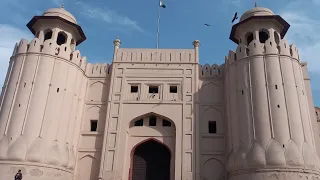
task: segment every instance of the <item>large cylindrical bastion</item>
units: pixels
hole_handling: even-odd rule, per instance
[[[81,121],[82,110],[87,80],[85,75],[86,61],[85,57],[81,58],[79,50],[72,51],[70,47],[65,44],[59,45],[53,40],[49,39],[43,42],[36,37],[29,43],[24,38],[15,48],[13,54],[10,60],[10,64],[2,93],[2,97],[0,105],[0,180],[13,179],[15,173],[21,168],[23,175],[23,180],[43,180],[47,179],[72,180],[76,159],[76,151],[78,144],[78,136],[80,129],[76,128],[75,124]]]

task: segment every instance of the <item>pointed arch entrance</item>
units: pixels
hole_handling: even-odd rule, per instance
[[[157,140],[152,138],[144,141],[138,144],[132,149],[131,156],[131,170],[130,174],[131,180],[170,180],[170,174],[171,152],[169,148],[165,145]]]

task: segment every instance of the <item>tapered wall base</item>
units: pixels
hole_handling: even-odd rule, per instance
[[[0,180],[13,180],[15,175],[18,171],[19,169],[22,171],[23,175],[23,180],[72,180],[73,176],[73,172],[66,169],[61,168],[47,165],[43,164],[30,163],[26,162],[16,162],[4,161],[0,161]]]
[[[252,170],[255,172],[243,171],[235,172],[231,174],[230,173],[228,180],[320,180],[320,174],[318,171],[314,171],[299,169],[294,170],[284,169],[275,169],[273,170]]]

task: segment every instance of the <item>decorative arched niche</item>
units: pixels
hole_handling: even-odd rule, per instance
[[[227,178],[226,174],[227,175],[226,171],[225,166],[221,161],[215,158],[211,158],[207,160],[206,160],[203,165],[201,174],[203,178],[203,179],[208,180],[220,180],[225,179]]]
[[[100,162],[101,161],[97,160],[101,158],[97,158],[91,155],[86,155],[82,157],[79,160],[77,169],[78,169],[79,176],[82,178],[80,179],[95,180],[98,178]]]
[[[214,107],[205,107],[202,114],[201,113],[200,126],[200,132],[204,134],[223,134],[225,131],[225,125],[223,119],[222,112],[218,109]]]
[[[219,101],[217,102],[223,102],[224,96],[223,97],[224,92],[223,90],[223,86],[220,85],[215,82],[204,82],[201,86],[200,91],[199,89],[200,102],[203,103],[207,104],[210,103]]]
[[[129,134],[132,136],[151,136],[149,137],[158,136],[175,136],[175,127],[176,129],[174,122],[170,119],[162,115],[161,115],[151,112],[152,113],[147,113],[143,115],[137,117],[133,119],[129,122]]]

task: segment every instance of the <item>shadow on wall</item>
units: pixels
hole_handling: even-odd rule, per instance
[[[211,66],[207,64],[203,66],[199,65],[199,87],[195,87],[199,90],[194,93],[194,101],[192,113],[196,115],[198,122],[193,120],[193,127],[196,127],[196,131],[198,136],[194,136],[193,147],[201,148],[197,152],[198,152],[200,167],[199,171],[201,180],[223,180],[227,178],[226,163],[226,158],[228,154],[227,145],[227,138],[226,134],[227,130],[227,123],[225,115],[225,102],[224,69],[224,64],[219,66],[216,63]]]
[[[81,133],[80,147],[86,149],[97,150],[93,151],[81,152],[78,158],[78,162],[77,179],[82,180],[97,180],[99,173],[102,147],[103,141],[103,137],[106,119],[107,103],[108,96],[109,90],[109,76],[107,77],[91,79],[88,80],[87,94],[86,100],[84,122],[82,122],[82,132],[91,132],[89,133]],[[91,133],[96,132],[98,133]]]

